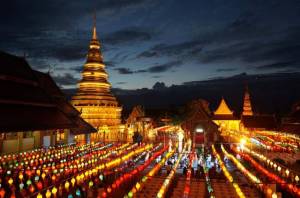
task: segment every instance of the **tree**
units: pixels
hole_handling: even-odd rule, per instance
[[[153,88],[152,86],[153,90],[161,90],[166,88],[166,86],[164,82],[156,82],[153,86]]]

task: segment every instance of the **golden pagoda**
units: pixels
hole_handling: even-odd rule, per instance
[[[120,107],[117,100],[112,94],[110,90],[111,85],[108,81],[108,75],[105,70],[105,66],[100,48],[101,48],[100,43],[97,37],[95,21],[94,22],[92,37],[90,43],[86,61],[84,65],[83,71],[81,73],[82,79],[78,83],[78,89],[76,95],[72,97],[72,102],[73,106],[81,112],[81,117],[86,121],[96,128],[98,131],[97,133],[93,133],[90,137],[77,137],[84,141],[90,141],[94,142],[101,141],[117,141],[122,139],[121,134],[122,130],[121,121],[121,115],[122,107]]]
[[[245,92],[244,98],[243,109],[242,115],[245,116],[253,116],[253,113],[251,105],[250,96],[248,89],[248,87],[247,85]]]

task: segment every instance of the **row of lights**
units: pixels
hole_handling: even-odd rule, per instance
[[[148,175],[143,176],[141,180],[135,184],[135,186],[129,191],[127,195],[124,196],[127,198],[131,198],[136,194],[143,189],[143,188],[147,183],[147,181],[151,180],[152,177],[157,174],[157,173],[169,158],[173,155],[175,151],[173,150],[171,150],[162,158],[160,162],[155,165],[147,174]],[[136,184],[139,187],[137,188],[136,189]]]
[[[296,174],[291,174],[291,172],[288,168],[284,168],[282,165],[278,164],[275,162],[271,160],[262,154],[258,153],[253,150],[248,149],[250,148],[244,147],[243,151],[244,151],[250,154],[265,164],[269,167],[273,169],[277,172],[283,177],[289,178],[292,181],[296,181],[294,182],[299,183],[299,176]]]
[[[221,149],[225,156],[232,161],[239,170],[253,183],[262,191],[269,197],[273,195],[273,194],[276,195],[276,192],[273,192],[273,190],[263,183],[259,178],[254,175],[241,164],[233,155],[228,153],[224,147],[225,146],[221,145]]]
[[[164,181],[161,187],[158,192],[156,197],[159,198],[163,198],[167,191],[174,178],[175,173],[183,155],[183,153],[186,149],[186,144],[183,150],[184,151],[180,153],[176,162],[171,171],[167,177]]]
[[[284,180],[275,174],[272,173],[266,169],[258,163],[249,155],[241,152],[236,149],[234,149],[235,152],[239,154],[246,160],[252,164],[255,168],[257,170],[265,175],[270,179],[274,181],[276,183],[280,184],[282,188],[283,188],[295,195],[300,196],[300,190],[296,185],[290,184],[289,184]],[[274,196],[272,195],[274,198],[275,196],[274,194]]]
[[[240,198],[245,198],[245,196],[241,189],[240,188],[238,184],[233,181],[233,177],[232,176],[227,169],[219,154],[218,153],[215,148],[213,144],[212,147],[213,154],[216,158],[218,160],[218,164],[219,164],[223,172],[223,173],[227,179],[233,186],[237,194]]]

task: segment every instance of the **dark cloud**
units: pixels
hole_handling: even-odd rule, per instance
[[[116,84],[120,85],[127,84],[127,82],[117,82]]]
[[[131,74],[135,73],[135,72],[128,68],[115,68],[114,70],[118,71],[119,74]]]
[[[107,67],[115,67],[116,65],[117,64],[113,61],[104,61],[104,63],[106,66]]]
[[[134,28],[127,28],[111,33],[105,37],[104,37],[103,41],[106,43],[114,45],[128,43],[133,43],[139,41],[147,41],[151,39],[152,37],[150,33],[142,29],[133,27]]]
[[[152,76],[152,78],[157,79],[157,78],[161,78],[163,76],[161,76],[155,75],[157,76]]]
[[[71,70],[77,72],[77,73],[82,72],[83,68],[83,65],[78,65],[80,66],[75,66],[70,68]]]
[[[176,67],[182,64],[182,62],[180,61],[171,61],[173,62],[169,62],[164,64],[153,66],[147,69],[148,72],[151,73],[158,73],[165,72],[171,69],[172,68]]]
[[[177,67],[183,64],[182,61],[172,61],[164,64],[152,66],[147,68],[147,69],[134,70],[134,71],[128,68],[115,68],[114,70],[118,71],[119,74],[128,74],[145,73],[160,73],[168,71],[173,68],[176,67]]]
[[[57,85],[63,86],[72,85],[77,84],[75,83],[79,80],[73,76],[75,75],[73,75],[69,73],[64,73],[66,74],[58,75],[52,75],[52,77],[56,82],[57,83],[59,84]]]
[[[69,28],[74,22],[79,20],[83,17],[87,15],[91,15],[91,12],[95,10],[98,13],[102,15],[106,13],[110,13],[115,15],[119,14],[123,11],[128,9],[135,8],[148,5],[152,1],[146,0],[107,0],[87,1],[83,3],[79,1],[74,2],[70,3],[65,3],[61,1],[45,0],[41,1],[37,0],[27,1],[17,0],[15,1],[6,1],[2,2],[0,9],[0,21],[2,25],[7,27],[17,24],[25,28],[29,28],[27,27],[38,29],[47,27],[51,26],[52,27]],[[9,17],[9,20],[6,19]]]
[[[30,58],[26,58],[26,59],[33,68],[39,70],[49,70],[50,68],[54,66],[53,64],[51,67],[51,64],[48,59],[44,59]]]
[[[281,69],[296,68],[300,69],[300,63],[295,61],[289,61],[287,62],[278,62],[270,64],[263,65],[257,66],[254,68],[257,70],[268,70]]]
[[[185,57],[190,57],[190,55],[194,55],[200,53],[202,49],[202,43],[201,41],[193,40],[191,41],[190,41],[174,44],[158,44],[154,46],[147,51],[145,51],[137,55],[137,58],[146,58],[163,56],[167,56],[172,57],[176,56]]]
[[[49,56],[56,59],[60,61],[69,61],[80,60],[84,59],[87,52],[87,51],[86,47],[80,46],[74,46],[70,45],[70,46],[59,47],[58,46],[56,50],[50,51],[49,49],[48,54],[49,52],[48,56]]]
[[[236,68],[219,68],[215,70],[217,71],[215,72],[228,72],[235,71],[238,69]]]
[[[246,41],[227,45],[226,46],[218,47],[214,49],[205,51],[199,58],[200,62],[204,63],[223,62],[236,60],[241,61],[248,63],[258,63],[262,61],[283,62],[288,62],[291,60],[300,61],[300,38],[294,38],[292,41],[291,37],[286,37],[279,40],[261,41],[256,41],[250,42]]]

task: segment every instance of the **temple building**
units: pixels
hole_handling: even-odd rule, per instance
[[[192,141],[193,148],[197,149],[199,151],[203,146],[208,147],[209,147],[214,143],[219,141],[219,136],[218,127],[212,119],[210,110],[209,109],[209,103],[206,101],[202,99],[196,99],[198,100],[194,100],[187,104],[186,111],[186,115],[181,125],[181,127],[184,131],[187,137],[186,139],[190,138]]]
[[[52,79],[49,74],[45,74],[34,70],[30,67],[24,58],[11,55],[0,51],[0,107],[1,111],[0,118],[0,153],[13,153],[20,152],[42,147],[46,147],[75,142],[75,135],[89,133],[96,130],[80,117],[80,113],[70,104]]]
[[[134,106],[131,112],[126,121],[126,131],[127,139],[126,137],[127,142],[133,141],[132,140],[132,138],[135,132],[137,132],[143,137],[143,141],[147,141],[151,138],[149,133],[153,128],[153,122],[152,118],[148,117],[146,117],[144,108],[140,105]]]
[[[233,111],[231,111],[226,102],[224,98],[222,96],[222,99],[218,107],[214,113],[213,120],[219,127],[219,129],[222,133],[222,131],[231,130],[235,130],[235,131],[239,130],[240,120],[233,115]]]
[[[123,134],[124,128],[121,124],[121,114],[122,108],[116,99],[112,94],[110,90],[111,86],[108,80],[108,75],[105,70],[105,66],[100,48],[101,48],[100,43],[97,37],[95,21],[94,23],[91,42],[89,46],[86,63],[84,65],[82,73],[81,72],[82,78],[78,85],[78,89],[76,95],[72,97],[72,104],[77,110],[81,112],[81,117],[97,129],[97,132],[90,135],[82,136],[77,136],[77,138],[87,142],[91,141],[95,142],[100,141],[116,141],[125,139]]]

